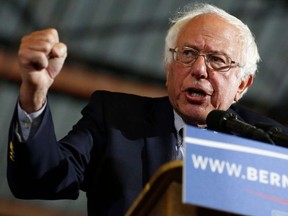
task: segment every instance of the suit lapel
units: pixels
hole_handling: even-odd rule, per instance
[[[145,148],[144,153],[146,160],[144,160],[144,166],[146,170],[147,176],[145,176],[144,182],[146,182],[155,172],[162,165],[172,160],[172,155],[174,154],[175,148],[176,139],[175,135],[174,118],[173,110],[171,106],[167,97],[159,100],[158,99],[153,101],[152,108],[147,117],[144,123],[145,143]]]

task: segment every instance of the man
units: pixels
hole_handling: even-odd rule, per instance
[[[252,84],[259,59],[257,48],[250,30],[238,19],[211,5],[204,4],[197,6],[176,20],[171,27],[166,37],[165,54],[166,84],[169,97],[157,98],[149,98],[126,94],[98,91],[93,94],[89,103],[82,111],[83,116],[66,137],[57,142],[55,136],[47,95],[49,88],[60,71],[67,54],[66,44],[60,43],[56,29],[47,29],[33,33],[23,38],[19,52],[20,69],[22,77],[18,104],[11,123],[8,165],[8,181],[13,194],[18,198],[60,199],[65,198],[76,199],[80,190],[86,191],[88,200],[88,215],[121,215],[125,213],[154,172],[162,165],[169,161],[177,159],[181,146],[176,145],[179,134],[185,123],[206,128],[206,118],[209,112],[215,109],[228,110],[237,114],[249,123],[263,122],[279,125],[276,121],[243,110],[235,104]],[[27,118],[32,123],[26,128],[22,122]]]

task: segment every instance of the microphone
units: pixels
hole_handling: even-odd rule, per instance
[[[236,135],[247,138],[269,143],[274,144],[274,142],[273,141],[265,131],[247,123],[240,120],[239,120],[235,114],[227,111],[217,110],[212,110],[208,115],[206,121],[208,128],[209,129],[220,132],[228,133]]]
[[[269,134],[271,138],[275,143],[277,145],[284,147],[288,147],[288,135],[284,133],[283,133],[281,128],[276,126],[263,123],[258,123],[253,125],[257,127],[262,129],[267,133]]]

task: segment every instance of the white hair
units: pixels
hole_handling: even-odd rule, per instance
[[[185,8],[186,10],[178,13],[178,17],[171,20],[172,25],[169,29],[165,40],[165,44],[164,63],[171,63],[172,59],[172,56],[168,48],[175,48],[176,41],[178,36],[178,34],[183,26],[196,16],[204,14],[215,14],[221,17],[229,23],[236,27],[239,31],[239,39],[242,44],[241,57],[242,62],[241,63],[242,66],[240,70],[240,77],[247,77],[250,75],[255,76],[257,69],[257,65],[260,59],[257,46],[253,35],[249,28],[242,21],[223,10],[213,5],[202,3],[204,4],[194,4],[193,6],[189,5]]]

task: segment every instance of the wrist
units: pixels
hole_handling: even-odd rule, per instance
[[[19,103],[22,109],[29,114],[37,111],[41,109],[44,105],[46,101],[47,91],[48,90],[43,89],[39,89],[35,90],[27,88],[25,85],[21,85],[20,89],[19,98]]]

